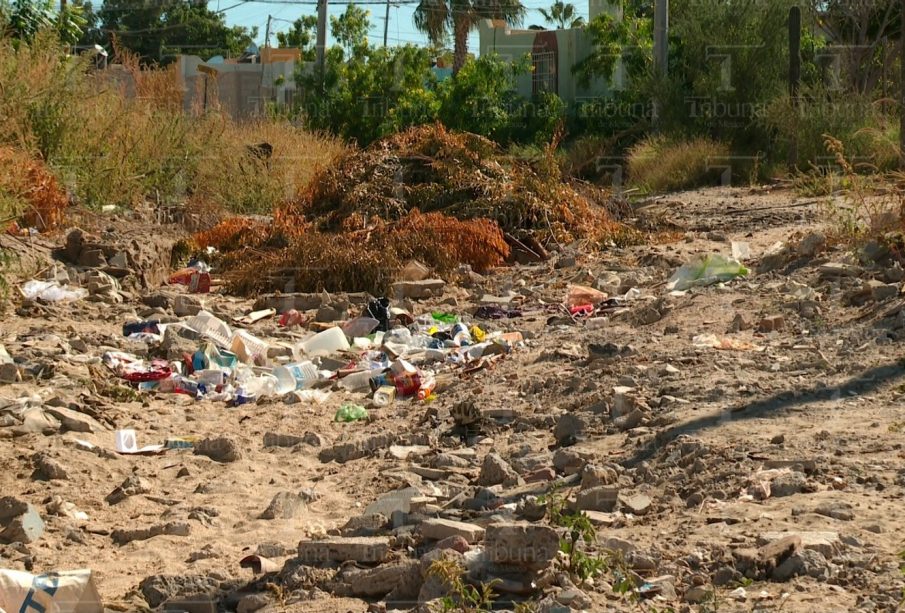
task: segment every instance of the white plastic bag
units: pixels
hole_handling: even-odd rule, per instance
[[[100,596],[93,582],[92,571],[87,569],[54,572],[36,575],[21,571],[0,569],[0,613],[103,613],[104,609]]]
[[[54,281],[43,281],[34,280],[26,282],[21,288],[21,292],[27,299],[40,299],[49,302],[57,302],[83,299],[89,295],[88,290],[83,288],[73,288],[65,287]]]
[[[682,291],[697,286],[704,286],[726,281],[749,274],[749,270],[736,259],[717,254],[712,254],[697,257],[677,270],[667,283],[667,291]]]

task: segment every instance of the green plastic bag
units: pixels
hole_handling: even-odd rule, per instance
[[[446,324],[454,324],[458,323],[459,319],[456,315],[447,313],[439,312],[432,312],[432,318],[436,321]]]
[[[692,287],[710,285],[720,282],[725,282],[740,276],[746,276],[750,271],[736,259],[717,254],[712,255],[698,256],[688,263],[679,268],[669,280],[667,284],[667,291],[677,290],[682,291]]]
[[[368,418],[368,414],[366,410],[363,406],[351,403],[344,403],[337,411],[335,415],[335,421],[340,422],[352,422],[360,420],[365,420]]]

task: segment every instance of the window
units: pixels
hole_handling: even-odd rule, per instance
[[[557,93],[556,54],[554,51],[537,51],[532,53],[532,64],[533,68],[532,79],[532,93],[537,94],[545,91],[550,92]]]

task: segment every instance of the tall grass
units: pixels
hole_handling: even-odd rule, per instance
[[[30,45],[13,46],[10,40],[0,38],[0,131],[0,145],[11,146],[45,162],[78,203],[92,208],[109,204],[130,207],[146,202],[196,205],[232,211],[266,213],[301,190],[319,164],[327,163],[344,148],[336,139],[303,131],[286,120],[265,119],[253,124],[238,124],[215,111],[196,116],[183,112],[182,96],[174,69],[145,69],[128,53],[118,53],[123,79],[110,78],[113,71],[92,72],[88,59],[67,57],[50,37],[42,36]],[[264,141],[273,145],[273,155],[265,161],[249,153],[248,146]]]
[[[705,185],[714,185],[718,183],[730,159],[729,145],[701,137],[688,140],[673,140],[662,137],[649,137],[634,145],[629,151],[626,160],[628,177],[631,185],[641,188],[644,192],[662,192],[688,189]]]

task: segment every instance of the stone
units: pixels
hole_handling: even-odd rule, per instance
[[[791,472],[791,473],[780,475],[773,480],[770,485],[771,493],[772,497],[784,497],[796,494],[802,492],[807,485],[806,477],[803,473],[796,471]]]
[[[784,443],[785,442],[785,438],[784,434],[779,434],[771,438],[770,443],[776,445],[780,445]]]
[[[763,545],[774,542],[792,535],[798,538],[802,548],[817,551],[829,560],[841,549],[842,545],[838,532],[822,531],[798,531],[793,533],[773,532],[768,532],[761,534],[758,538],[758,544]]]
[[[770,573],[770,578],[775,581],[787,581],[796,576],[809,576],[816,579],[825,580],[829,578],[829,566],[825,557],[819,552],[808,549],[802,549],[789,556]]]
[[[441,540],[453,536],[458,536],[463,538],[467,543],[471,544],[476,543],[483,539],[485,533],[485,529],[477,525],[469,523],[444,519],[435,519],[431,518],[424,521],[420,524],[421,535],[425,538],[435,540]]]
[[[310,565],[328,562],[341,562],[352,561],[364,563],[377,563],[385,561],[390,551],[390,541],[388,537],[352,537],[346,538],[338,537],[300,542],[298,548],[298,556],[303,563]]]
[[[290,492],[283,491],[276,494],[267,508],[263,511],[259,517],[261,519],[290,519],[296,516],[299,509],[305,507],[306,503],[305,499],[300,495]]]
[[[0,534],[0,543],[22,543],[27,544],[37,541],[44,534],[44,522],[36,508],[29,503],[25,503],[25,510],[6,519],[0,519],[0,525],[4,526]],[[5,510],[0,509],[0,518],[21,509],[21,502],[13,498],[12,505]],[[0,499],[0,504],[4,500],[11,497]]]
[[[839,501],[829,501],[821,504],[815,508],[815,513],[838,520],[846,521],[850,521],[854,519],[853,509],[851,504]]]
[[[642,424],[647,416],[645,412],[638,408],[632,409],[632,411],[613,420],[613,425],[620,431],[626,431],[636,428]]]
[[[115,505],[129,497],[141,494],[148,494],[151,490],[150,483],[137,475],[130,475],[116,488],[105,498],[106,502],[111,505]]]
[[[686,506],[689,508],[700,507],[703,503],[705,498],[702,492],[694,492],[686,498]]]
[[[881,302],[898,296],[900,292],[898,284],[888,284],[878,283],[876,284],[871,284],[872,295],[873,301]]]
[[[421,588],[422,580],[420,569],[420,560],[406,559],[396,562],[382,565],[375,568],[365,569],[351,568],[342,574],[342,581],[346,584],[349,595],[357,597],[383,597],[396,589],[396,598],[407,599],[415,599]]]
[[[399,300],[407,299],[418,300],[440,296],[445,288],[446,282],[440,279],[425,279],[418,281],[402,281],[393,283],[391,287],[393,295]]]
[[[694,604],[698,604],[712,598],[713,594],[712,588],[700,585],[696,585],[688,588],[684,595],[684,601]]]
[[[215,461],[223,463],[228,463],[237,461],[243,457],[237,442],[233,438],[222,436],[221,437],[204,439],[195,444],[194,451],[195,455],[203,455]]]
[[[625,555],[633,553],[637,550],[636,546],[631,542],[627,540],[612,536],[609,536],[603,542],[604,549],[619,552]]]
[[[422,281],[428,279],[430,275],[430,269],[420,261],[412,259],[407,262],[400,272],[400,281],[415,282]]]
[[[68,472],[61,463],[44,453],[38,453],[33,456],[33,463],[35,470],[32,478],[44,480],[69,480]]]
[[[857,266],[843,263],[835,263],[831,262],[819,266],[818,270],[820,277],[829,279],[845,277],[858,277],[862,275],[863,269]]]
[[[650,511],[652,504],[651,498],[643,494],[637,494],[622,499],[622,503],[626,511],[638,516],[646,515]]]
[[[182,360],[183,356],[187,355],[192,356],[197,349],[197,342],[187,337],[195,334],[194,332],[182,327],[178,325],[168,325],[164,332],[160,347],[161,351],[165,353],[167,360]]]
[[[576,497],[576,508],[579,510],[590,510],[606,512],[611,512],[615,510],[618,503],[619,488],[610,486],[597,486],[581,490]]]
[[[394,512],[410,513],[412,500],[421,496],[421,491],[414,487],[409,487],[388,492],[382,495],[374,502],[367,506],[363,514],[365,516],[378,514],[387,517],[391,517]]]
[[[396,444],[399,435],[392,432],[384,432],[349,442],[336,445],[322,449],[318,455],[319,460],[324,463],[334,461],[341,463],[365,457]]]
[[[464,537],[457,534],[441,539],[436,543],[435,548],[439,550],[450,549],[463,554],[471,549],[468,541]]]
[[[184,522],[169,522],[164,524],[156,524],[148,528],[130,529],[122,529],[114,530],[111,535],[113,542],[119,545],[123,545],[133,541],[143,541],[158,536],[189,536],[191,530],[189,524]]]
[[[648,591],[661,596],[668,601],[674,601],[677,597],[675,586],[675,577],[672,575],[660,575],[662,576],[653,577],[646,580],[645,583],[654,589]]]
[[[203,308],[202,300],[196,296],[185,294],[178,294],[173,301],[172,306],[174,314],[178,317],[196,316]]]
[[[193,595],[205,599],[216,593],[220,585],[219,581],[212,577],[201,575],[154,575],[146,578],[140,582],[139,589],[143,597],[151,608],[156,608],[169,601],[179,598],[189,600]]]
[[[242,597],[239,601],[236,609],[237,613],[252,613],[267,606],[271,602],[268,596],[264,594],[249,594]]]
[[[98,249],[83,249],[78,256],[77,264],[80,266],[96,268],[105,266],[107,265],[107,261],[102,250]]]
[[[452,590],[452,586],[446,584],[438,577],[430,573],[434,561],[447,560],[454,562],[464,569],[466,566],[463,554],[452,549],[433,549],[421,557],[419,564],[423,583],[419,591],[417,599],[419,603],[425,603],[446,596]]]
[[[373,536],[384,530],[388,526],[389,520],[387,516],[377,513],[365,514],[367,515],[356,516],[349,519],[340,530],[341,535],[346,537],[355,536]]]
[[[618,477],[616,470],[608,466],[604,467],[586,464],[581,471],[581,488],[583,490],[603,485],[612,485],[617,483]]]
[[[752,326],[750,319],[741,313],[736,313],[729,327],[728,332],[732,333],[749,330]]]
[[[784,330],[783,329],[785,324],[783,315],[774,315],[762,318],[758,324],[757,328],[757,332],[766,333]]]
[[[478,485],[489,486],[501,484],[518,476],[508,463],[497,453],[488,453],[484,458],[479,476],[477,481]]]
[[[822,251],[826,244],[826,238],[824,234],[819,232],[811,232],[799,242],[797,251],[800,256],[805,257],[814,257],[821,251]]]
[[[558,603],[568,606],[570,609],[581,610],[588,610],[593,604],[590,598],[582,591],[576,587],[572,586],[562,590],[555,597]]]
[[[0,525],[4,524],[8,521],[16,517],[25,513],[29,510],[30,504],[25,501],[19,499],[12,496],[5,496],[0,499]]]
[[[22,380],[20,369],[18,365],[12,362],[8,362],[0,364],[0,383],[10,384],[18,382]]]
[[[306,441],[305,438],[301,436],[271,432],[265,432],[263,439],[263,443],[264,447],[293,447]]]
[[[566,413],[557,420],[553,433],[558,445],[565,446],[571,445],[583,439],[589,426],[589,422],[587,418],[573,413]]]
[[[778,566],[787,558],[795,552],[799,550],[802,542],[800,536],[793,534],[780,537],[769,541],[764,544],[757,550],[756,557],[759,564],[763,567],[769,570]]]
[[[559,550],[559,535],[555,530],[547,526],[523,523],[495,523],[487,526],[485,533],[485,553],[493,563],[537,570],[545,568],[552,562]]]
[[[45,411],[59,420],[63,431],[90,433],[102,432],[108,429],[99,422],[89,415],[64,407],[45,406]]]

